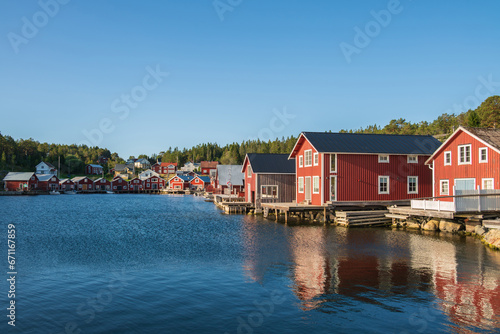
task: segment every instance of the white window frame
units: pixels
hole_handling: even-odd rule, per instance
[[[418,194],[418,176],[408,176],[407,179],[407,193],[410,194]],[[410,180],[411,178],[415,178],[416,183],[415,190],[416,191],[410,191]]]
[[[314,166],[318,166],[319,164],[319,153],[314,153],[313,156],[313,164]]]
[[[492,185],[492,188],[488,190],[491,190],[495,189],[494,178],[483,178],[481,182],[482,190],[486,190],[485,185],[485,181],[491,181]]]
[[[439,191],[440,195],[449,195],[449,180],[447,179],[444,179],[440,180],[440,187]],[[443,192],[443,184],[446,183],[447,187],[447,192]]]
[[[278,185],[261,185],[261,198],[270,199],[278,199],[279,197],[279,189]],[[276,196],[267,194],[263,194],[263,191],[262,191],[264,187],[276,188]]]
[[[408,155],[407,158],[407,163],[419,164],[418,163],[418,155]]]
[[[378,176],[378,194],[390,194],[390,177],[386,175],[382,175]],[[385,191],[380,191],[381,179],[384,179],[382,178],[387,178],[387,190]]]
[[[304,193],[304,177],[299,177],[298,180],[298,193]]]
[[[486,147],[482,147],[480,148],[479,149],[479,163],[487,163],[488,161],[488,148]],[[486,153],[486,157],[483,161],[482,157],[482,153],[483,149]]]
[[[444,154],[444,166],[451,166],[452,164],[452,152],[450,151],[445,151]],[[449,156],[449,160],[450,160],[448,164],[447,161],[447,156]]]
[[[304,166],[307,167],[311,167],[312,165],[312,149],[308,150],[305,150],[304,153]],[[310,156],[310,160],[308,164],[308,156]]]
[[[337,154],[331,154],[330,157],[330,173],[336,173],[337,171]],[[334,167],[336,168],[332,169],[332,156],[334,159]]]
[[[252,172],[251,167],[252,166],[248,165],[247,170],[247,177],[252,177]]]
[[[299,168],[302,168],[303,166],[303,157],[304,156],[300,155],[298,160]]]
[[[468,165],[472,164],[472,153],[471,144],[466,144],[464,145],[459,145],[457,149],[458,149],[458,165]],[[462,163],[461,158],[461,152],[460,152],[463,147],[464,151],[464,160]],[[470,151],[469,161],[467,161],[466,156],[467,158],[466,153],[468,147],[469,153]]]
[[[389,163],[390,161],[389,155],[378,155],[378,162],[381,163]],[[386,160],[383,158],[387,158]]]
[[[312,193],[315,194],[319,194],[320,192],[320,180],[319,176],[313,176],[312,183]],[[317,188],[315,192],[315,190],[316,184],[317,182]]]

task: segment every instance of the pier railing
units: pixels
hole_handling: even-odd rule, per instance
[[[475,190],[454,190],[454,196],[447,196],[425,199],[411,200],[411,208],[414,209],[455,212],[483,212],[500,211],[500,190],[484,190],[479,189]],[[452,198],[452,201],[443,201],[439,199]]]

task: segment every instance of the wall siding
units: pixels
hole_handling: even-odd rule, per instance
[[[256,203],[256,208],[261,208],[260,203],[284,203],[282,202],[290,203],[295,201],[295,192],[296,188],[295,179],[295,175],[291,174],[258,174],[257,180]],[[278,199],[262,198],[261,195],[261,191],[260,189],[262,185],[278,185]]]

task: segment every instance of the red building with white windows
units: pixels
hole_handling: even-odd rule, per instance
[[[102,166],[94,164],[90,164],[85,166],[85,174],[88,175],[99,175],[103,174],[104,171]]]
[[[210,177],[206,176],[200,176],[196,175],[192,180],[191,178],[190,185],[191,189],[198,190],[207,190],[207,189],[210,185],[211,181]]]
[[[433,193],[433,197],[448,196],[453,195],[453,189],[459,190],[490,189],[500,189],[500,129],[471,128],[467,127],[459,127],[448,139],[426,162],[432,169],[434,182]],[[441,199],[444,201],[454,201],[451,197]]]
[[[150,168],[157,173],[162,175],[175,174],[177,170],[177,163],[166,162],[162,162],[160,163],[156,163]]]
[[[74,182],[69,179],[64,179],[59,181],[59,186],[60,190],[65,191],[71,191],[75,189],[75,185]]]
[[[169,183],[169,187],[170,189],[181,190],[185,190],[190,188],[190,182],[193,178],[189,176],[178,175],[170,179]]]
[[[431,136],[337,133],[302,132],[288,158],[295,158],[296,164],[296,202],[314,205],[321,205],[331,201],[385,201],[400,200],[423,197],[430,197],[432,193],[432,172],[424,163],[442,143]]]
[[[75,189],[79,191],[87,191],[94,190],[94,183],[90,178],[86,177],[75,177],[71,180],[75,185]]]
[[[99,178],[94,181],[94,188],[95,190],[106,191],[111,191],[111,181],[108,180],[104,178]]]
[[[160,190],[164,188],[165,188],[166,182],[163,178],[153,175],[145,179],[143,179],[144,187],[145,190]]]
[[[5,191],[21,191],[36,190],[38,186],[38,179],[36,174],[32,172],[10,172],[3,178],[4,186]]]
[[[144,187],[143,180],[137,177],[135,177],[129,181],[129,190],[132,191],[140,191],[144,190]]]
[[[201,161],[200,166],[200,171],[202,175],[207,175],[211,177],[215,177],[216,175],[217,165],[220,164],[216,161]]]
[[[127,181],[122,178],[118,176],[112,180],[112,191],[117,192],[128,192],[129,190],[129,185],[128,181]]]
[[[39,174],[37,175],[38,179],[38,183],[37,190],[48,191],[55,191],[59,190],[59,179],[56,175],[50,174]]]

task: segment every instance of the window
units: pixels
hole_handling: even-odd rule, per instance
[[[418,163],[418,156],[414,155],[408,155],[407,159],[407,163]]]
[[[486,178],[482,179],[482,189],[485,190],[490,190],[494,189],[494,179],[492,178]]]
[[[252,172],[251,167],[249,164],[247,170],[247,175],[248,177],[252,177]]]
[[[470,144],[468,145],[460,145],[458,146],[459,164],[458,162],[459,165],[464,164],[471,164],[471,146]]]
[[[381,194],[389,194],[389,176],[379,176],[378,179],[378,189],[379,189],[378,193]]]
[[[332,173],[337,172],[336,165],[337,167],[337,155],[335,154],[331,154],[330,157],[330,172]]]
[[[320,189],[319,184],[319,176],[313,176],[313,193],[315,194],[319,194]]]
[[[261,188],[261,192],[262,198],[278,198],[277,192],[278,190],[278,186],[276,185],[263,185]]]
[[[319,164],[319,155],[318,153],[314,153],[313,156],[313,162],[314,166],[318,166]]]
[[[408,176],[408,194],[418,194],[418,176]]]
[[[303,156],[299,156],[299,167],[302,168],[303,166]]]
[[[482,163],[487,163],[488,161],[488,149],[485,147],[481,148],[479,148],[479,162]]]
[[[312,166],[312,150],[308,150],[304,152],[305,161],[304,162],[304,166],[307,167]]]
[[[299,177],[298,180],[298,192],[300,193],[304,193],[304,179],[303,177]]]
[[[378,162],[381,163],[389,163],[389,155],[379,155],[378,158]]]
[[[450,165],[452,164],[451,157],[451,151],[448,151],[444,152],[444,164],[445,166]]]
[[[440,194],[443,195],[449,195],[449,180],[440,180]]]

